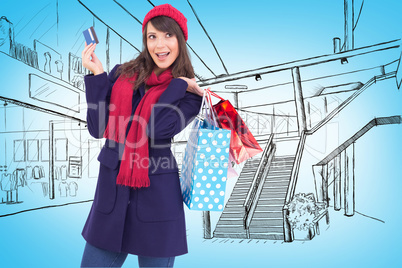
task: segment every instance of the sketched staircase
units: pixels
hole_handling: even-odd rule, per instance
[[[237,181],[230,197],[223,211],[214,231],[214,237],[221,238],[241,238],[245,239],[250,238],[263,239],[284,240],[282,210],[284,205],[287,190],[295,157],[292,155],[274,156],[276,151],[276,147],[271,138],[266,147],[260,159],[251,159],[247,161]]]
[[[284,240],[283,227],[283,220],[282,211],[285,201],[286,194],[291,174],[291,172],[295,158],[294,156],[275,156],[269,170],[268,175],[265,179],[264,185],[250,224],[249,229],[249,238],[263,239]]]
[[[246,230],[244,228],[244,220],[245,210],[243,205],[250,187],[260,159],[250,159],[246,162],[238,179],[234,187],[230,197],[219,220],[214,232],[214,237],[225,238],[247,238]]]

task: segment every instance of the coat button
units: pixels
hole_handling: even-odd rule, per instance
[[[131,201],[129,199],[128,204],[129,205]]]

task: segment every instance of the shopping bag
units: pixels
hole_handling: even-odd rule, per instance
[[[263,151],[254,137],[240,116],[232,105],[229,101],[222,98],[215,93],[210,91],[212,95],[220,99],[220,100],[217,104],[213,105],[213,109],[217,116],[217,120],[219,123],[221,128],[231,130],[231,134],[230,153],[233,158],[237,164],[241,163],[250,158]]]
[[[229,155],[229,149],[231,134],[230,130],[222,129],[211,124],[209,115],[206,120],[205,117],[199,116],[194,120],[188,141],[185,150],[180,179],[181,189],[184,203],[192,210],[213,211],[222,211],[224,206],[224,202],[226,186]],[[205,103],[205,94],[202,107]]]
[[[212,107],[213,107],[211,97],[211,91],[206,89],[205,94],[206,92],[206,97],[205,101],[208,101],[207,105],[205,120],[208,120],[208,122],[217,127],[220,128],[220,125],[217,119],[217,117],[216,113]],[[227,178],[230,179],[228,178],[238,177],[238,173],[236,171],[234,167],[234,163],[235,161],[231,153],[230,152],[230,146],[229,149],[229,161],[228,165]]]

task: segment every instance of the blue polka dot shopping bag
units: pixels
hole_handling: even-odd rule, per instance
[[[222,129],[216,127],[213,119],[213,115],[209,114],[212,110],[204,94],[203,103],[201,109],[205,106],[205,112],[203,117],[201,112],[194,121],[190,135],[187,144],[184,155],[180,180],[183,199],[184,203],[192,210],[213,211],[222,211],[224,207],[224,202],[228,167],[229,163],[229,149],[231,134],[231,130]]]

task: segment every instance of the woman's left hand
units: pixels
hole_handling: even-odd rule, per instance
[[[187,91],[191,92],[200,96],[203,96],[204,92],[204,90],[200,88],[196,82],[196,79],[194,78],[190,79],[186,77],[180,77],[178,78],[182,79],[188,83]],[[209,87],[208,89],[210,89]]]

